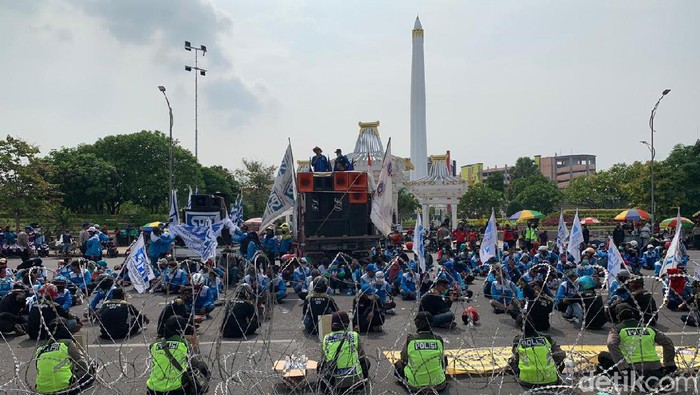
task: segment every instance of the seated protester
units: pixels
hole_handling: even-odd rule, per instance
[[[625,261],[633,274],[639,275],[641,271],[642,266],[639,258],[636,249],[628,249],[624,258]]]
[[[466,286],[461,276],[454,268],[454,262],[451,258],[444,262],[443,265],[445,277],[450,281],[450,286],[455,289],[462,290],[466,290]]]
[[[492,283],[496,280],[496,276],[502,274],[502,269],[501,264],[496,262],[495,258],[491,257],[493,258],[489,258],[488,262],[481,266],[487,266],[490,268],[486,277],[483,287],[482,292],[485,297],[491,299],[491,287]]]
[[[343,289],[344,285],[338,277],[339,267],[337,260],[333,260],[327,267],[323,274],[325,278],[329,281],[329,286],[333,294],[339,294]]]
[[[104,260],[100,260],[94,263],[96,265],[95,269],[91,274],[91,283],[95,283],[98,277],[102,275],[108,275],[114,277],[116,276],[108,266],[107,262]]]
[[[658,318],[658,308],[652,294],[644,288],[644,279],[641,277],[637,277],[630,282],[630,292],[633,299],[630,304],[637,313],[638,319],[642,319],[645,324],[648,323],[652,326],[655,326]]]
[[[73,298],[70,291],[67,288],[67,279],[62,276],[58,276],[54,279],[53,283],[56,287],[58,292],[58,296],[53,300],[58,304],[62,306],[66,310],[68,310],[74,305]]]
[[[100,303],[111,298],[111,291],[114,284],[114,279],[110,276],[104,276],[97,279],[97,286],[94,291],[91,297],[88,308],[87,315],[92,316],[97,310]]]
[[[542,280],[536,280],[528,284],[524,284],[523,291],[526,302],[526,308],[520,311],[516,319],[516,326],[522,328],[524,324],[524,320],[537,331],[548,331],[550,328],[550,314],[553,310],[554,302],[552,298],[544,292],[544,284]]]
[[[438,278],[433,287],[429,292],[423,295],[420,301],[419,311],[425,311],[431,314],[432,319],[431,326],[436,327],[452,329],[457,326],[454,314],[451,310],[452,302],[457,301],[457,296],[453,294],[447,295],[449,281],[444,278]]]
[[[531,283],[534,281],[538,280],[542,280],[544,279],[544,275],[539,271],[537,266],[533,266],[526,272],[522,275],[520,279],[522,283],[527,284]]]
[[[696,327],[700,325],[700,280],[694,280],[692,284],[692,295],[685,303],[685,307],[689,308],[689,314],[680,316],[681,321],[690,326]],[[2,311],[2,302],[0,302],[0,311]]]
[[[100,338],[105,339],[122,339],[133,336],[142,330],[143,326],[149,323],[148,318],[142,314],[131,304],[126,301],[126,296],[123,288],[116,288],[111,291],[111,299],[105,301],[96,313],[96,315],[99,320],[101,333]]]
[[[360,337],[358,333],[352,330],[347,312],[334,312],[331,321],[331,331],[325,335],[322,344],[323,358],[318,368],[318,372],[325,392],[335,393],[340,390],[352,387],[358,383],[368,378],[370,363],[364,354],[360,341]]]
[[[679,311],[681,306],[685,306],[684,302],[692,297],[692,288],[686,279],[684,270],[680,268],[669,268],[667,271],[667,276],[664,275],[662,291],[662,295],[664,295],[664,303],[671,311]]]
[[[306,288],[306,280],[311,274],[311,270],[308,266],[307,260],[303,258],[298,259],[299,265],[294,271],[293,274],[292,284],[294,291],[299,297],[300,299],[304,300],[308,294],[308,288]]]
[[[642,268],[649,270],[654,270],[654,265],[659,259],[657,252],[653,244],[647,244],[647,250],[642,254],[641,258]]]
[[[69,329],[69,324],[62,317],[56,317],[47,325],[51,334],[38,344],[35,354],[36,367],[35,390],[40,394],[52,394],[59,393],[63,395],[72,395],[81,393],[93,384],[95,376],[95,365],[89,363],[89,358],[75,342]]]
[[[582,259],[579,265],[577,265],[576,269],[577,275],[579,278],[585,276],[591,276],[597,275],[597,271],[595,267],[596,266],[591,265],[588,259]]]
[[[383,309],[386,314],[391,315],[395,314],[394,308],[397,306],[393,299],[391,292],[391,287],[384,279],[384,274],[382,271],[378,271],[375,275],[375,280],[373,285],[374,289],[374,292],[379,298],[380,305]]]
[[[595,286],[595,282],[591,276],[584,276],[577,279],[577,283],[581,299],[583,303],[584,317],[584,322],[578,321],[578,327],[583,326],[584,329],[600,329],[607,322],[607,318],[602,297],[596,293]]]
[[[7,295],[0,300],[0,332],[5,333],[14,332],[15,336],[22,336],[26,334],[27,328],[27,321],[24,315],[26,311],[26,300],[28,290],[19,284],[16,284],[8,295]]]
[[[401,275],[401,282],[400,293],[403,300],[416,300],[418,297],[418,289],[417,287],[420,281],[420,275],[416,271],[416,263],[412,261],[409,264],[409,270]]]
[[[10,293],[14,284],[14,280],[12,276],[8,276],[7,270],[7,266],[0,266],[0,297],[3,297]]]
[[[630,274],[628,270],[622,269],[617,273],[616,277],[610,284],[608,291],[608,305],[611,312],[614,306],[619,303],[628,302],[631,300],[631,295],[627,287],[628,282],[630,278]]]
[[[515,317],[519,309],[518,303],[518,299],[522,299],[521,292],[514,283],[504,277],[501,273],[497,273],[494,280],[491,285],[491,299],[490,303],[495,314],[501,314],[507,312]]]
[[[279,303],[286,299],[287,295],[287,288],[286,283],[282,277],[279,273],[279,266],[269,265],[267,276],[269,280],[269,290],[270,294],[274,297],[276,302]]]
[[[223,290],[223,284],[221,280],[221,275],[218,270],[210,265],[211,260],[207,261],[207,266],[201,268],[199,272],[204,278],[204,285],[208,287],[212,291],[215,303],[220,297],[221,293]]]
[[[360,286],[361,288],[365,288],[374,282],[375,276],[375,274],[378,270],[376,265],[374,264],[368,264],[365,268],[365,274],[362,275],[360,279]]]
[[[192,326],[197,322],[201,322],[201,320],[195,320],[195,318],[191,311],[187,309],[185,301],[186,298],[191,298],[192,288],[190,287],[184,287],[181,293],[170,303],[165,306],[159,315],[157,326],[157,333],[158,337],[163,337],[165,332],[165,323],[170,317],[177,316],[189,321]]]
[[[91,284],[91,275],[89,271],[80,264],[88,262],[87,261],[80,259],[71,262],[70,267],[71,270],[68,274],[67,280],[77,287],[82,291],[84,295],[89,295],[89,287],[87,286]]]
[[[519,260],[518,261],[516,256],[513,257],[517,260],[517,264],[517,266],[521,273],[523,273],[530,269],[533,265],[533,264],[530,259],[529,255],[525,254],[521,256]]]
[[[447,359],[444,353],[444,342],[442,337],[434,334],[431,329],[432,315],[424,311],[417,313],[414,321],[418,334],[409,334],[400,355],[400,359],[394,363],[395,375],[408,389],[412,393],[422,391],[440,391],[446,387],[446,378],[445,371],[447,364]]]
[[[503,271],[507,279],[514,283],[518,282],[522,276],[522,273],[517,267],[515,262],[512,258],[508,258],[505,267],[504,265]]]
[[[671,339],[659,331],[639,322],[636,312],[627,304],[619,304],[615,312],[620,323],[611,328],[607,341],[608,351],[599,353],[598,358],[598,372],[606,371],[609,375],[613,371],[622,372],[633,370],[639,375],[647,379],[652,377],[660,379],[666,375],[674,372],[677,368],[675,364],[675,349]],[[663,348],[663,365],[661,362],[656,351],[656,344]]]
[[[578,287],[576,283],[577,277],[575,270],[569,269],[566,274],[566,279],[558,288],[555,300],[555,308],[563,313],[563,318],[570,321],[576,319],[578,320],[579,324],[583,321],[584,314],[579,295]]]
[[[404,271],[403,266],[405,265],[403,259],[406,258],[405,262],[408,262],[408,258],[406,254],[402,253],[397,259],[392,260],[392,261],[387,269],[385,279],[390,286],[391,295],[395,296],[399,294],[401,282],[401,278]]]
[[[556,265],[556,269],[559,273],[564,274],[569,270],[573,268],[575,268],[575,264],[571,262],[568,261],[568,257],[567,252],[562,252]]]
[[[240,284],[236,290],[233,297],[226,302],[223,321],[221,327],[221,333],[224,338],[239,338],[248,336],[253,334],[261,325],[258,319],[256,306],[254,300],[255,295],[251,287],[247,284]]]
[[[327,280],[323,277],[319,277],[314,280],[312,291],[306,298],[303,305],[302,314],[302,319],[305,329],[308,334],[318,334],[318,317],[324,315],[330,314],[338,311],[337,305],[333,298],[327,294],[328,286]]]
[[[200,273],[195,273],[192,277],[192,284],[193,292],[190,300],[185,299],[188,309],[194,311],[195,314],[200,315],[204,315],[208,318],[211,318],[210,313],[215,309],[214,300],[214,294],[212,290],[204,284],[204,276]]]
[[[159,290],[168,293],[177,294],[180,290],[180,288],[186,285],[188,281],[188,276],[185,270],[178,266],[178,262],[175,258],[171,258],[168,262],[168,268],[163,272]]]
[[[174,315],[165,321],[163,336],[149,347],[151,362],[151,370],[146,382],[147,394],[152,395],[203,394],[207,392],[211,375],[207,366],[195,353],[187,337],[194,335],[194,329],[188,320]]]
[[[30,339],[35,340],[39,339],[43,340],[48,339],[50,334],[48,326],[55,318],[60,317],[65,318],[65,324],[70,332],[75,333],[81,329],[82,325],[79,319],[56,303],[52,300],[59,295],[54,284],[46,284],[39,290],[39,299],[34,303],[29,311],[28,317],[27,332]]]
[[[509,364],[520,385],[527,389],[552,385],[559,384],[559,375],[564,369],[565,352],[561,350],[560,346],[548,335],[540,335],[530,322],[526,320],[523,330],[523,334],[515,337],[513,341],[512,354]]]
[[[374,288],[370,287],[366,290],[361,290],[357,299],[353,301],[353,308],[354,312],[353,317],[354,326],[360,333],[375,332],[379,332],[383,331],[383,325],[385,321],[385,312],[379,296],[374,292]]]

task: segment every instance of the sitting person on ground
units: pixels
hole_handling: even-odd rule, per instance
[[[430,313],[432,318],[431,327],[454,329],[457,325],[454,314],[451,310],[452,303],[457,300],[457,296],[453,293],[448,294],[448,289],[449,281],[444,278],[438,278],[430,291],[421,297],[419,311],[425,311]]]
[[[672,340],[663,333],[640,322],[636,311],[627,304],[617,305],[615,312],[620,323],[611,328],[607,341],[608,351],[601,352],[598,356],[599,372],[610,374],[614,371],[622,372],[634,370],[636,374],[645,378],[653,377],[659,379],[677,370],[675,362],[675,350]],[[663,364],[656,351],[656,345],[661,346],[663,351]]]
[[[87,260],[83,259],[79,259],[71,261],[70,266],[70,272],[68,272],[68,280],[74,285],[81,290],[84,295],[89,295],[89,286],[91,283],[91,275],[89,271],[83,266],[87,265]]]
[[[643,319],[643,323],[650,323],[648,324],[655,327],[658,317],[658,308],[655,300],[652,294],[645,289],[644,278],[639,276],[631,280],[629,289],[632,296],[632,299],[629,304],[634,307],[638,315],[638,318]]]
[[[528,284],[525,284],[523,292],[526,299],[526,308],[522,310],[516,317],[515,321],[518,328],[522,328],[524,324],[524,320],[528,322],[536,331],[548,331],[550,328],[550,313],[552,312],[554,304],[553,300],[544,290],[544,284],[542,280],[536,280]]]
[[[361,291],[357,298],[353,302],[353,320],[355,328],[361,333],[376,332],[382,332],[386,316],[386,312],[379,296],[374,292],[374,288],[370,287],[371,292],[365,292]]]
[[[207,319],[211,318],[210,313],[214,310],[215,306],[214,294],[211,289],[204,284],[204,276],[200,273],[195,273],[192,277],[192,285],[193,291],[191,300],[186,299],[186,302],[189,302],[189,308],[194,310],[195,314],[206,316]]]
[[[293,280],[292,282],[294,291],[298,296],[301,300],[305,300],[307,295],[308,295],[308,291],[306,279],[311,275],[311,270],[308,266],[306,258],[301,258],[298,260],[299,266],[293,271]]]
[[[664,295],[664,304],[670,311],[682,311],[687,310],[686,304],[686,300],[690,299],[693,294],[691,285],[687,280],[685,271],[681,268],[669,268],[666,275],[662,277],[663,280],[662,295]]]
[[[555,305],[556,309],[563,313],[563,318],[570,321],[578,320],[579,324],[583,321],[584,314],[577,283],[576,284],[577,276],[576,271],[570,268],[566,273],[564,282],[559,286],[556,294]]]
[[[91,386],[95,378],[95,365],[88,362],[89,358],[74,341],[65,319],[57,316],[47,325],[51,335],[39,343],[35,353],[36,368],[35,389],[39,394],[53,394],[70,395],[79,394]]]
[[[430,313],[423,311],[417,313],[414,322],[416,326],[417,334],[409,334],[400,355],[400,359],[394,364],[395,374],[412,393],[423,391],[441,391],[446,385],[446,378],[445,371],[447,364],[447,359],[444,353],[444,343],[442,337],[434,334],[431,328],[432,317]]]
[[[395,315],[395,310],[396,304],[391,293],[391,287],[389,283],[385,280],[383,271],[378,271],[375,275],[375,279],[373,284],[374,292],[379,298],[380,303],[382,308],[387,315]]]
[[[164,336],[149,347],[151,362],[151,371],[146,382],[147,392],[150,395],[203,394],[207,392],[211,375],[207,366],[194,352],[191,343],[187,340],[187,336],[194,335],[194,329],[190,324],[188,320],[178,316],[174,316],[167,319],[164,325]],[[195,375],[194,370],[198,371]]]
[[[305,299],[302,310],[302,319],[305,329],[308,334],[318,334],[318,318],[323,315],[331,314],[339,310],[335,300],[327,294],[328,287],[328,283],[326,279],[322,277],[317,277],[313,282],[312,292]]]
[[[28,318],[27,332],[30,339],[35,340],[39,339],[44,340],[49,338],[50,334],[48,326],[54,319],[61,317],[65,319],[65,324],[71,333],[76,333],[81,329],[82,325],[78,317],[75,316],[54,302],[54,298],[58,296],[58,292],[54,284],[46,284],[40,289],[37,301],[34,303],[29,311]]]
[[[577,279],[577,283],[579,290],[581,299],[583,304],[584,315],[583,320],[578,322],[578,327],[585,329],[599,329],[603,327],[607,321],[607,317],[605,311],[605,307],[601,296],[595,291],[595,280],[590,276],[583,276]]]
[[[287,288],[286,283],[279,272],[279,266],[269,265],[267,274],[269,283],[269,290],[270,294],[274,297],[276,302],[279,303],[286,299],[287,295]]]
[[[400,276],[401,280],[400,293],[403,300],[408,300],[412,301],[418,299],[418,286],[420,282],[420,276],[416,270],[416,263],[412,261],[409,264],[409,269]]]
[[[133,336],[142,330],[143,326],[149,323],[148,318],[142,314],[131,304],[126,301],[126,295],[123,288],[116,288],[111,291],[111,299],[105,301],[96,313],[100,326],[101,333],[100,337],[104,339],[122,339]]]
[[[239,338],[251,335],[261,326],[257,314],[257,308],[254,302],[254,293],[248,284],[240,284],[235,292],[233,298],[227,300],[221,330],[222,336],[226,338]]]
[[[163,270],[161,274],[162,278],[156,290],[172,294],[177,294],[180,290],[181,287],[187,284],[188,278],[187,272],[179,266],[177,260],[171,257],[169,261],[167,261],[167,269]]]
[[[630,303],[632,296],[628,288],[630,278],[630,274],[628,270],[622,268],[617,274],[615,279],[610,284],[608,291],[608,309],[609,313],[613,312],[616,305],[620,303]],[[611,321],[615,322],[616,318],[613,314],[609,314],[612,319]]]
[[[335,390],[348,388],[363,380],[368,378],[370,363],[364,354],[360,341],[360,335],[351,329],[349,316],[345,311],[334,312],[331,321],[331,332],[325,335],[322,344],[323,358],[317,370],[326,389]]]
[[[58,276],[53,280],[53,284],[57,287],[58,295],[54,301],[58,304],[62,306],[65,310],[69,310],[74,304],[73,298],[71,293],[67,286],[67,279],[63,276]]]
[[[201,318],[196,318],[187,307],[184,299],[191,298],[192,288],[186,286],[181,293],[170,303],[165,306],[159,315],[157,326],[157,335],[161,338],[164,334],[165,323],[171,316],[179,316],[189,321],[192,326],[196,322],[201,322]]]
[[[689,310],[689,314],[685,315],[685,314],[680,317],[681,321],[690,326],[696,327],[700,325],[700,280],[694,280],[692,284],[693,294],[692,292],[692,297],[687,300],[686,306]],[[0,307],[2,306],[2,302],[0,302]],[[2,311],[1,307],[0,311]]]
[[[87,316],[90,317],[94,317],[94,313],[98,310],[98,305],[103,302],[111,298],[111,291],[115,281],[113,277],[104,275],[97,279],[97,285],[92,294],[88,307]]]
[[[14,332],[15,336],[22,336],[26,334],[27,330],[27,321],[25,317],[25,313],[27,309],[26,302],[28,290],[20,284],[15,284],[9,294],[3,297],[0,301],[0,332],[5,333],[9,333]]]
[[[506,278],[500,271],[495,274],[496,278],[491,285],[491,299],[490,303],[495,314],[502,314],[507,312],[516,317],[518,309],[518,300],[521,292],[513,282]]]
[[[539,334],[529,321],[525,321],[523,329],[523,334],[515,337],[513,341],[512,354],[509,364],[517,380],[523,388],[529,389],[544,386],[555,385],[559,383],[559,374],[563,371],[566,354],[562,351],[560,347],[550,336]]]

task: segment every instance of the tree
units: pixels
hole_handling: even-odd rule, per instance
[[[655,167],[655,199],[659,217],[673,216],[676,212],[676,207],[680,207],[683,213],[689,217],[700,209],[700,139],[693,145],[676,145],[666,160]]]
[[[534,160],[528,157],[521,157],[516,160],[515,166],[510,170],[511,180],[523,179],[528,178],[539,173],[541,174],[539,168],[535,163]]]
[[[230,208],[234,200],[240,192],[240,185],[232,172],[225,168],[217,165],[217,166],[204,167],[201,169],[203,182],[204,182],[204,191],[208,194],[218,193],[222,195]]]
[[[266,165],[261,162],[242,158],[244,168],[235,171],[235,176],[240,182],[242,186],[241,191],[245,207],[245,214],[247,218],[260,217],[263,215],[270,193],[273,182],[273,176],[277,167],[273,165]]]
[[[15,227],[19,231],[21,219],[52,210],[59,196],[56,186],[48,182],[45,177],[51,174],[53,170],[48,162],[37,159],[40,149],[22,140],[8,135],[4,140],[0,140],[0,208],[14,219]]]
[[[506,215],[509,217],[518,212],[524,209],[521,203],[516,200],[512,200],[507,204],[506,209]]]
[[[555,211],[559,206],[562,197],[562,193],[554,183],[549,181],[531,183],[520,193],[516,199],[524,208],[539,211],[545,214]]]
[[[398,192],[398,211],[400,216],[401,216],[400,220],[405,220],[415,218],[415,211],[420,208],[420,204],[417,198],[406,188],[401,188]]]
[[[549,182],[542,174],[538,172],[526,178],[521,178],[512,180],[510,184],[505,191],[505,197],[507,201],[511,201],[516,200],[519,194],[528,186],[533,184],[545,182]]]
[[[626,207],[629,203],[629,195],[624,192],[621,184],[615,181],[614,175],[607,171],[603,171],[596,174],[584,177],[580,177],[572,180],[564,191],[564,201],[568,204],[580,207],[586,207],[596,209],[604,209]]]
[[[503,201],[503,195],[501,192],[494,190],[483,184],[476,184],[465,192],[460,199],[458,205],[458,211],[460,216],[466,216],[472,218],[481,218],[489,216],[492,208],[498,210]]]
[[[505,192],[505,177],[503,172],[496,172],[488,176],[486,180],[486,185],[493,190],[498,191],[502,193]]]

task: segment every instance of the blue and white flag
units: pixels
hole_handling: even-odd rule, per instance
[[[235,225],[240,226],[243,222],[243,203],[241,194],[234,200],[232,208],[229,215],[229,218]]]
[[[289,143],[286,151],[280,166],[267,202],[264,214],[263,213],[260,229],[264,229],[274,221],[279,218],[289,213],[291,213],[295,206],[295,177],[291,143]]]
[[[420,273],[426,272],[426,265],[424,243],[424,234],[421,215],[422,214],[418,213],[416,223],[414,229],[412,250],[416,256],[415,259],[417,260]]]
[[[186,209],[191,209],[192,205],[192,197],[193,193],[191,187],[188,187],[189,191],[187,203]]]
[[[125,265],[128,271],[129,278],[137,292],[142,293],[146,291],[150,286],[150,280],[154,280],[155,276],[152,270],[146,250],[144,242],[143,234],[141,234],[136,242],[131,247],[131,251]]]
[[[214,231],[213,227],[210,223],[204,241],[202,245],[202,251],[201,255],[202,257],[202,261],[206,262],[207,260],[212,259],[212,261],[215,261],[216,255],[216,249],[218,245],[217,239],[217,235]],[[220,235],[221,230],[219,230]]]
[[[220,236],[222,230],[225,226],[232,229],[236,226],[228,219],[223,219],[225,220],[214,223],[209,222],[206,226],[197,226],[182,224],[169,226],[169,232],[174,236],[180,237],[188,248],[198,254],[202,260],[205,261],[215,255],[215,251],[217,246],[216,241],[216,237]]]
[[[482,263],[486,263],[489,259],[496,256],[497,250],[497,244],[498,240],[497,233],[497,229],[494,210],[492,208],[492,213],[483,236],[479,252],[479,257]]]
[[[393,181],[392,177],[393,173],[391,149],[391,137],[387,144],[382,164],[382,168],[379,177],[377,186],[372,199],[370,218],[380,233],[387,237],[391,232],[391,228],[393,221]]]
[[[566,241],[569,236],[569,232],[565,223],[563,215],[563,211],[560,211],[560,215],[557,234],[557,238],[556,242],[558,249],[559,253],[564,252],[564,245]]]
[[[676,222],[676,232],[674,236],[663,260],[662,265],[659,276],[662,276],[667,273],[667,270],[671,268],[676,268],[681,261],[682,257],[681,250],[681,237],[682,221],[681,223],[680,208],[678,211]]]
[[[623,259],[617,247],[614,242],[612,237],[609,237],[609,246],[607,252],[607,257],[608,261],[607,266],[608,275],[607,282],[608,289],[615,278],[621,269],[623,264]]]
[[[169,217],[169,223],[175,225],[179,224],[179,213],[177,201],[177,192],[176,190],[172,190],[171,197],[171,203]]]
[[[579,219],[578,210],[577,210],[574,218],[570,235],[570,240],[568,246],[567,251],[572,255],[574,264],[578,264],[581,260],[581,251],[580,246],[584,241],[581,224]]]

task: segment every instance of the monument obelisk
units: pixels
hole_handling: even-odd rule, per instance
[[[424,33],[419,19],[417,16],[412,33],[412,55],[410,117],[410,158],[414,168],[410,173],[410,180],[413,181],[428,175],[427,163],[426,109],[425,84],[424,53]]]

